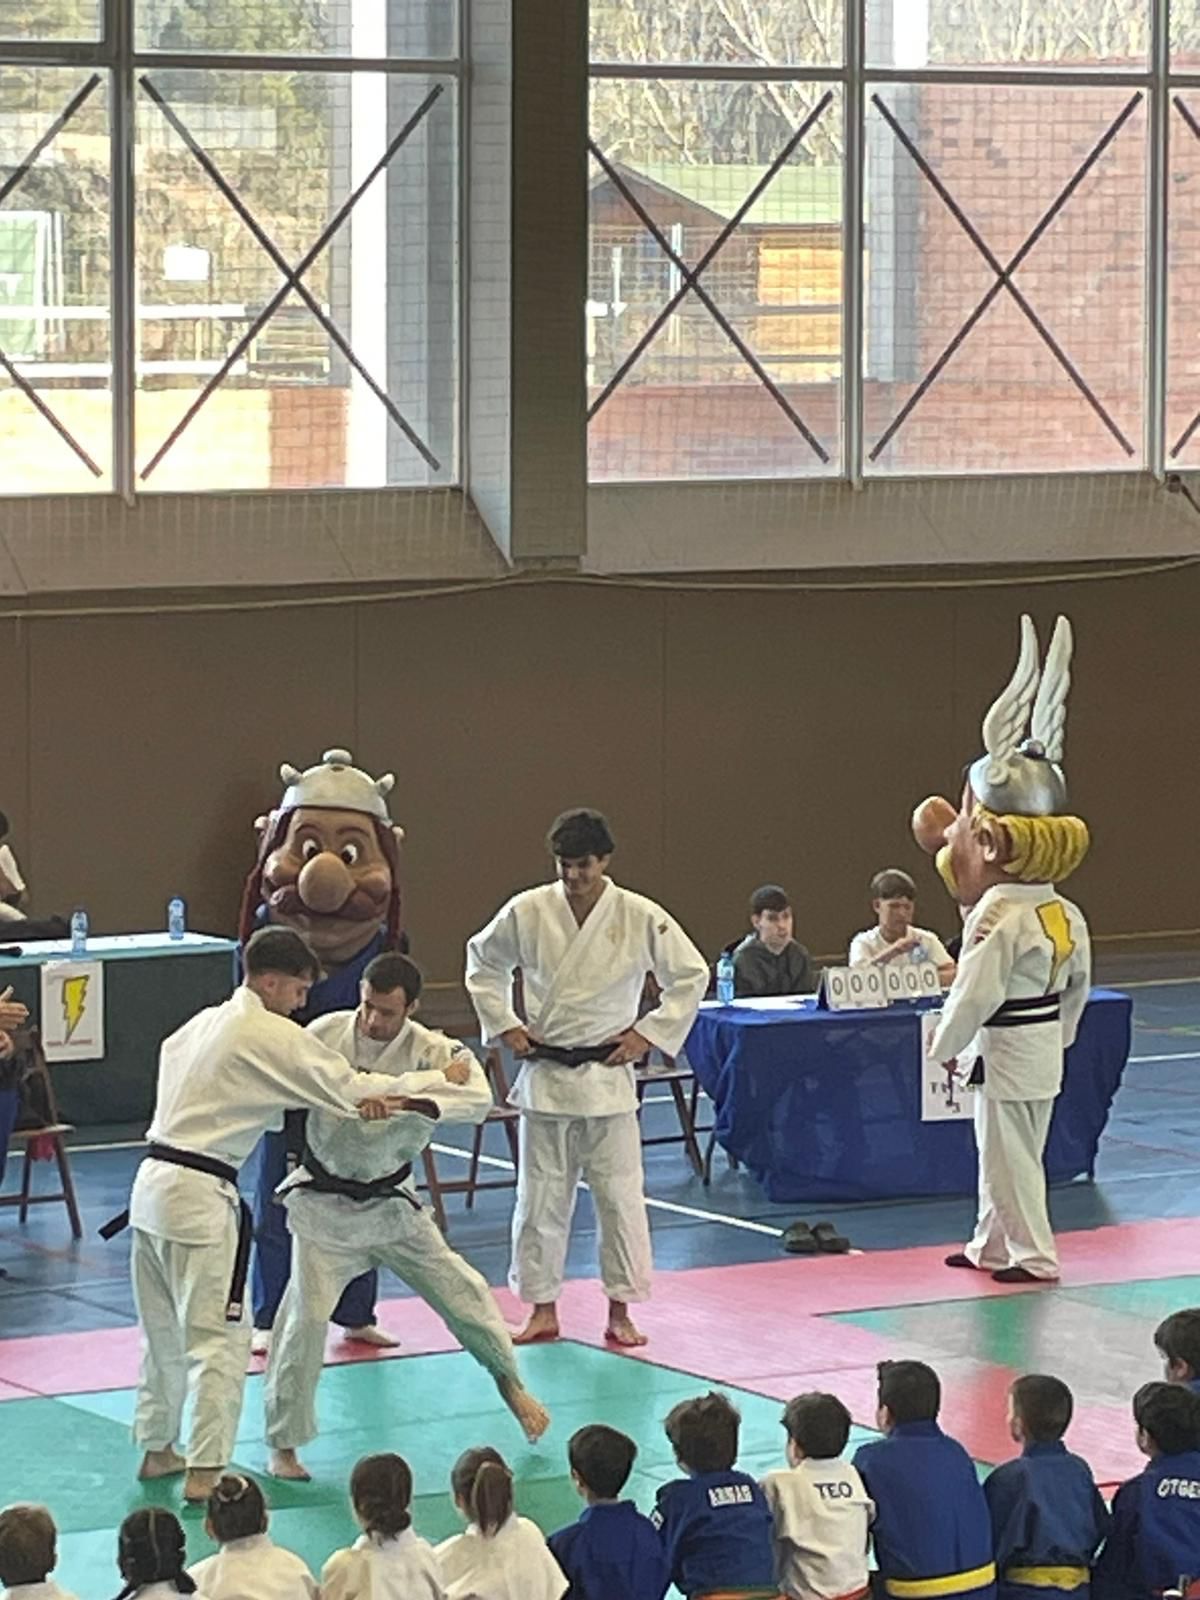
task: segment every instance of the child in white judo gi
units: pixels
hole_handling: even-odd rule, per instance
[[[486,1076],[467,1048],[413,1020],[422,984],[421,972],[407,957],[391,951],[374,958],[362,976],[360,1007],[315,1019],[307,1030],[355,1065],[387,1078],[399,1113],[385,1123],[355,1123],[321,1112],[310,1113],[302,1162],[281,1187],[288,1209],[294,1254],[293,1270],[280,1310],[265,1387],[266,1425],[273,1475],[299,1480],[308,1477],[295,1452],[318,1432],[315,1404],[330,1311],[347,1283],[370,1267],[389,1267],[429,1303],[464,1346],[493,1376],[503,1398],[531,1440],[546,1430],[549,1415],[522,1385],[509,1332],[486,1280],[451,1249],[417,1194],[411,1166],[432,1138],[440,1121],[482,1122],[493,1102]]]
[[[262,1491],[254,1480],[239,1474],[226,1474],[216,1484],[207,1503],[206,1531],[221,1549],[188,1569],[203,1600],[242,1600],[252,1595],[255,1600],[318,1600],[318,1586],[303,1559],[275,1544],[268,1532],[269,1519]]]
[[[646,1343],[629,1315],[628,1303],[649,1298],[652,1257],[644,1193],[634,1065],[653,1047],[674,1055],[685,1041],[708,982],[708,963],[677,923],[656,903],[615,884],[605,874],[615,842],[602,814],[579,808],[556,819],[546,840],[557,869],[557,881],[524,891],[511,899],[467,945],[466,982],[487,1044],[504,1043],[522,1062],[510,1099],[521,1111],[518,1183],[512,1233],[511,1289],[534,1309],[516,1342],[552,1339],[560,1334],[556,1310],[579,1179],[588,1182],[597,1216],[601,1275],[609,1303],[607,1338],[625,1347]],[[642,1012],[648,974],[658,987],[657,1004]],[[524,1018],[514,1006],[514,977],[520,971]]]
[[[787,1469],[769,1473],[761,1484],[773,1516],[776,1575],[781,1592],[792,1600],[865,1600],[869,1592],[867,1554],[873,1504],[855,1467],[843,1459],[852,1421],[844,1404],[834,1395],[813,1392],[799,1395],[787,1404],[782,1420],[787,1433]]]
[[[569,1583],[549,1549],[538,1526],[515,1513],[512,1474],[498,1451],[486,1446],[467,1450],[457,1461],[450,1476],[453,1502],[468,1525],[465,1531],[438,1544],[435,1553],[448,1600],[561,1600]]]
[[[169,1510],[152,1507],[131,1513],[125,1518],[119,1530],[117,1565],[125,1584],[115,1600],[177,1600],[178,1595],[191,1595],[197,1593],[195,1582],[186,1570],[186,1542],[184,1530],[178,1518]]]
[[[322,1570],[321,1600],[447,1600],[436,1556],[430,1544],[416,1534],[411,1525],[412,1477],[408,1463],[397,1454],[387,1453],[362,1458],[353,1469],[350,1485],[352,1509],[364,1532],[352,1547],[333,1553]]]
[[[74,1596],[59,1587],[51,1577],[57,1562],[57,1528],[47,1507],[21,1502],[0,1510],[0,1584],[3,1588],[0,1600],[75,1600]]]

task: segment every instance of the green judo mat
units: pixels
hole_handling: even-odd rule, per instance
[[[320,1436],[301,1453],[315,1481],[287,1485],[261,1475],[267,1451],[262,1439],[261,1378],[248,1379],[235,1467],[259,1478],[272,1508],[271,1531],[277,1542],[302,1556],[317,1575],[330,1553],[358,1536],[346,1493],[350,1470],[360,1456],[386,1450],[402,1453],[412,1468],[415,1483],[414,1526],[434,1542],[462,1529],[448,1492],[451,1466],[463,1449],[488,1442],[500,1450],[515,1473],[517,1508],[548,1533],[577,1517],[582,1506],[570,1481],[565,1447],[573,1431],[600,1420],[633,1436],[640,1453],[625,1494],[649,1511],[659,1485],[679,1475],[661,1421],[673,1404],[709,1388],[703,1379],[568,1341],[530,1348],[521,1354],[527,1383],[552,1411],[552,1427],[537,1447],[526,1444],[486,1373],[462,1352],[366,1362],[326,1368],[319,1393]],[[139,1458],[129,1436],[134,1392],[124,1390],[0,1403],[0,1504],[28,1499],[49,1505],[60,1529],[58,1582],[85,1600],[110,1600],[121,1586],[115,1567],[116,1530],[127,1512],[150,1503],[180,1508],[180,1480],[144,1486],[134,1480]],[[757,1476],[785,1464],[780,1401],[721,1386],[743,1413],[739,1467]],[[212,1552],[199,1509],[182,1511],[191,1562]],[[870,1434],[855,1429],[850,1449]]]

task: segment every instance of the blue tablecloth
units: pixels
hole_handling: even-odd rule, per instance
[[[906,1006],[868,1012],[832,1013],[794,1005],[776,1011],[706,1004],[701,1010],[685,1045],[687,1058],[714,1105],[716,1137],[729,1154],[748,1167],[774,1202],[856,1201],[973,1193],[977,1185],[973,1130],[969,1122],[921,1122],[920,1017]],[[1093,989],[1075,1044],[1067,1054],[1063,1091],[1056,1105],[1045,1158],[1051,1184],[1093,1173],[1097,1148],[1130,1049],[1132,1004],[1128,995]]]

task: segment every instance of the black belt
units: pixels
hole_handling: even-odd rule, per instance
[[[310,1176],[311,1181],[304,1185],[294,1185],[289,1193],[301,1188],[314,1192],[337,1194],[361,1203],[380,1198],[400,1198],[406,1200],[418,1211],[422,1208],[414,1196],[403,1191],[400,1187],[412,1174],[412,1163],[406,1163],[396,1171],[381,1178],[363,1181],[345,1178],[329,1172],[315,1156],[310,1147],[305,1146],[301,1163]]]
[[[986,1022],[983,1026],[1009,1028],[1036,1025],[1060,1020],[1060,997],[1057,993],[1044,996],[1038,996],[1006,1000]]]
[[[253,1231],[253,1219],[248,1203],[239,1195],[238,1237],[225,1314],[226,1322],[239,1323],[242,1319]],[[213,1157],[165,1145],[150,1143],[145,1158],[204,1173],[237,1187],[238,1169]],[[100,1237],[108,1241],[129,1226],[130,1214],[127,1208],[99,1229]]]
[[[523,1058],[527,1060],[544,1060],[569,1067],[575,1068],[591,1062],[604,1062],[617,1047],[617,1040],[595,1046],[565,1047],[554,1046],[538,1042],[529,1055]]]

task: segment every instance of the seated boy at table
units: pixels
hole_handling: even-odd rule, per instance
[[[1185,1308],[1171,1314],[1160,1323],[1154,1334],[1154,1343],[1164,1362],[1164,1375],[1167,1381],[1184,1385],[1195,1393],[1200,1393],[1200,1308]]]
[[[788,1435],[787,1451],[788,1469],[767,1474],[762,1486],[773,1513],[777,1579],[781,1592],[792,1600],[855,1600],[868,1594],[867,1547],[873,1507],[855,1467],[842,1459],[851,1426],[850,1414],[841,1401],[831,1394],[805,1393],[788,1402],[782,1419]]]
[[[752,1477],[735,1469],[741,1415],[723,1395],[714,1392],[676,1405],[665,1418],[664,1429],[686,1477],[660,1487],[651,1520],[660,1531],[672,1582],[688,1600],[717,1595],[748,1600],[777,1600],[778,1592],[774,1579],[773,1520],[764,1492]]]
[[[1065,1383],[1052,1376],[1030,1375],[1019,1378],[1009,1391],[1008,1419],[1011,1436],[1022,1448],[1021,1456],[994,1469],[983,1488],[992,1523],[999,1600],[1051,1600],[1057,1595],[1086,1593],[1093,1561],[1106,1535],[1110,1518],[1087,1462],[1068,1451],[1062,1439],[1073,1413],[1073,1396]]]
[[[750,918],[753,930],[733,950],[736,997],[772,997],[814,992],[817,986],[817,974],[811,955],[793,936],[794,921],[792,908],[786,892],[779,885],[765,885],[755,890],[750,902]]]
[[[883,966],[897,960],[913,964],[931,961],[936,965],[941,983],[946,987],[954,980],[955,962],[936,933],[914,926],[916,888],[912,876],[892,867],[876,873],[870,884],[871,905],[876,917],[876,925],[855,935],[850,944],[848,960],[850,966],[873,965]]]
[[[0,921],[24,921],[26,914],[26,884],[7,838],[9,831],[9,822],[6,814],[0,811]]]
[[[1155,1381],[1140,1388],[1132,1401],[1139,1449],[1150,1459],[1140,1474],[1121,1485],[1113,1499],[1111,1531],[1094,1569],[1091,1592],[1094,1600],[1152,1600],[1177,1586],[1190,1598],[1200,1590],[1200,1516],[1200,1397],[1181,1385]]]
[[[903,1360],[879,1363],[877,1423],[885,1438],[862,1445],[853,1459],[876,1509],[872,1532],[880,1593],[895,1596],[928,1594],[942,1600],[996,1600],[990,1516],[972,1460],[962,1445],[942,1432],[937,1423],[941,1394],[937,1373],[921,1361]]]

